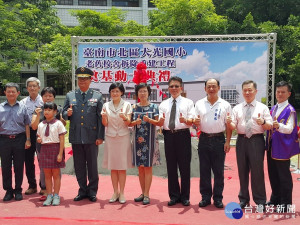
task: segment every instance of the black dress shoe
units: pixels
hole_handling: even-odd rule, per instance
[[[241,208],[242,209],[244,209],[248,204],[249,206],[249,202],[240,202],[239,204]]]
[[[150,203],[150,198],[148,196],[144,196],[142,203],[143,201],[143,205],[151,204]]]
[[[13,199],[14,195],[13,196],[13,192],[9,191],[7,191],[3,199],[3,201],[11,201],[9,200]]]
[[[178,202],[179,204],[179,200],[172,199],[168,202],[168,206],[172,206],[177,204]]]
[[[205,207],[211,204],[212,203],[208,200],[201,200],[199,203],[199,207]]]
[[[84,199],[85,198],[87,198],[87,196],[83,195],[77,195],[74,199],[74,201],[80,201]]]
[[[135,198],[134,199],[135,202],[142,202],[144,200],[144,196],[142,193],[139,197]]]
[[[89,200],[92,202],[96,202],[97,201],[97,197],[95,196],[89,196]]]
[[[214,201],[214,204],[216,208],[223,208],[224,207],[222,201],[220,200],[216,200],[218,201]]]
[[[188,200],[182,200],[182,205],[185,206],[189,206],[190,205],[190,201]]]
[[[15,192],[15,199],[16,201],[20,201],[23,200],[23,197],[21,192],[17,192],[16,194]]]

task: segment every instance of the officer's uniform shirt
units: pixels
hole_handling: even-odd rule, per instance
[[[176,107],[175,126],[175,130],[190,128],[190,126],[185,124],[186,123],[180,123],[179,119],[180,117],[180,113],[182,113],[182,116],[186,119],[193,119],[195,115],[195,113],[193,101],[180,95],[175,99],[176,101]],[[169,128],[169,124],[170,116],[174,98],[170,96],[170,98],[165,100],[160,104],[159,109],[159,116],[163,118],[163,113],[165,113],[165,121],[163,127],[164,130],[170,130]]]
[[[27,109],[24,104],[20,104],[19,100],[12,106],[7,102],[9,101],[6,101],[0,104],[0,134],[5,135],[15,135],[26,132],[25,131],[25,126],[30,124],[31,122]]]
[[[101,112],[103,104],[102,94],[100,92],[90,89],[86,93],[84,101],[80,89],[77,90],[69,92],[66,97],[65,103],[63,109],[63,117],[65,120],[70,119],[69,139],[70,143],[75,144],[90,144],[94,143],[98,139],[104,140],[104,127],[102,124],[102,119]],[[71,104],[72,106],[73,113],[71,117],[67,117],[67,111]]]
[[[205,98],[198,100],[195,105],[195,117],[196,119],[199,115],[200,117],[200,128],[202,132],[209,133],[217,133],[224,132],[226,128],[226,120],[227,114],[231,115],[232,111],[230,104],[226,101],[219,97],[217,101],[212,105],[211,104],[208,100],[206,96]]]
[[[255,134],[260,134],[264,133],[264,130],[262,126],[257,124],[256,119],[257,121],[258,115],[260,113],[260,117],[264,119],[265,119],[266,124],[268,122],[272,124],[272,118],[269,111],[268,107],[264,104],[260,102],[259,102],[254,99],[250,104],[251,104],[251,127],[252,135]],[[245,134],[246,122],[245,118],[247,109],[248,108],[247,104],[248,103],[244,101],[244,102],[239,104],[233,108],[233,112],[232,121],[236,126],[237,132],[239,134]]]
[[[103,113],[103,109],[105,109],[107,114],[108,120],[108,125],[106,128],[105,134],[110,137],[123,136],[124,136],[130,133],[128,127],[123,120],[119,115],[120,112],[121,114],[121,108],[123,113],[127,116],[131,114],[132,114],[132,108],[130,103],[121,99],[119,104],[117,108],[115,108],[113,103],[112,101],[108,102],[106,102],[103,106],[102,112],[100,113]]]

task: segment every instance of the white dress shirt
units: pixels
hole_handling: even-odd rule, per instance
[[[254,100],[250,103],[251,105],[251,117],[250,122],[252,125],[252,135],[255,134],[260,134],[264,133],[264,130],[262,126],[257,124],[256,119],[257,121],[258,115],[260,113],[260,117],[264,119],[267,124],[267,122],[271,124],[272,124],[272,118],[269,111],[268,107],[264,104],[255,100]],[[245,116],[247,110],[247,106],[248,104],[244,101],[244,102],[239,104],[233,108],[233,112],[232,121],[236,126],[237,132],[239,134],[245,134],[245,129],[246,125]]]
[[[205,98],[202,99],[197,101],[195,107],[195,119],[199,114],[200,116],[200,127],[199,127],[202,132],[209,133],[217,133],[224,132],[226,128],[226,121],[227,113],[232,114],[232,110],[230,104],[226,101],[219,97],[217,101],[212,105],[211,104],[208,100],[206,96]]]
[[[278,131],[281,133],[287,134],[291,134],[294,128],[294,124],[295,118],[294,120],[295,114],[294,112],[289,118],[286,124],[280,123],[280,121],[277,122],[279,122],[279,126]],[[286,101],[285,101],[281,103],[277,103],[278,107],[275,117],[278,118],[282,111],[287,107],[289,103],[287,99]]]
[[[180,115],[182,112],[182,116],[186,119],[193,119],[195,115],[194,106],[193,101],[184,97],[180,96],[179,96],[175,99],[176,101],[176,107],[175,126],[175,130],[176,130],[188,128],[191,126],[184,124],[186,123],[180,123],[179,119]],[[169,130],[169,124],[170,116],[174,98],[170,96],[170,98],[165,100],[160,104],[159,109],[159,114],[160,118],[163,117],[163,113],[165,113],[165,121],[162,129]]]

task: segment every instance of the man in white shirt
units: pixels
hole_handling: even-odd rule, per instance
[[[292,197],[293,183],[290,168],[290,158],[295,155],[300,153],[297,131],[297,119],[296,110],[289,104],[288,99],[290,97],[292,86],[284,80],[276,84],[276,96],[277,104],[271,108],[271,113],[273,120],[273,129],[269,130],[267,136],[267,155],[269,179],[271,184],[272,192],[270,200],[267,204],[270,205],[283,205],[282,209],[286,210],[288,205],[292,205]]]
[[[182,85],[182,78],[173,75],[168,82],[169,88],[168,88],[171,95],[169,99],[165,100],[160,104],[159,109],[160,118],[165,118],[163,129],[165,149],[165,153],[167,165],[168,181],[168,189],[170,200],[167,205],[171,206],[180,202],[185,206],[190,205],[189,196],[190,198],[190,174],[191,152],[191,137],[189,128],[192,124],[194,116],[194,106],[193,101],[181,96],[183,88]],[[181,175],[181,187],[179,184],[177,171],[179,167],[180,177]]]
[[[31,147],[25,151],[25,167],[26,175],[29,185],[28,189],[25,191],[25,195],[29,195],[33,194],[37,192],[37,186],[35,174],[35,167],[34,160],[36,148],[36,133],[37,131],[32,129],[30,125],[30,127]],[[25,105],[27,109],[27,110],[31,120],[32,118],[33,113],[37,107],[41,107],[43,105],[43,101],[41,96],[39,95],[40,85],[40,81],[37,77],[31,77],[26,80],[26,87],[29,94],[29,96],[21,100],[20,103]]]
[[[200,167],[200,191],[202,198],[199,204],[199,207],[205,207],[211,204],[211,197],[213,197],[214,205],[218,208],[223,208],[223,201],[222,203],[224,184],[224,171],[225,155],[230,149],[230,139],[232,134],[232,130],[226,126],[227,115],[231,115],[231,107],[229,103],[218,96],[218,93],[220,89],[220,84],[218,80],[214,79],[208,79],[205,83],[205,90],[208,96],[196,102],[195,109],[195,114],[194,124],[201,130],[201,134],[199,138],[198,151]],[[211,169],[214,174],[214,185],[212,190],[211,175]],[[226,143],[224,134],[226,130]]]
[[[257,92],[257,85],[254,81],[248,80],[242,83],[242,91],[245,101],[239,104],[233,108],[233,117],[227,116],[227,123],[231,129],[237,129],[238,136],[236,146],[236,154],[240,184],[240,191],[238,196],[240,201],[241,208],[245,208],[250,202],[249,189],[249,173],[251,173],[251,184],[253,199],[256,204],[264,206],[266,202],[266,196],[264,174],[264,158],[265,148],[264,131],[270,129],[272,125],[272,119],[268,107],[255,99]]]

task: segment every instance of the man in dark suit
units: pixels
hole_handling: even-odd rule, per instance
[[[104,127],[102,124],[101,112],[103,104],[102,94],[100,92],[90,89],[91,79],[93,73],[90,69],[83,67],[79,67],[75,73],[78,78],[78,83],[79,89],[72,91],[67,94],[63,110],[63,117],[70,120],[69,140],[72,144],[75,172],[79,187],[78,195],[74,199],[74,201],[79,201],[85,198],[89,198],[90,201],[94,202],[97,200],[96,196],[98,188],[98,169],[97,165],[98,145],[102,144],[104,139]],[[87,172],[88,170],[88,178],[89,182],[87,185]]]

